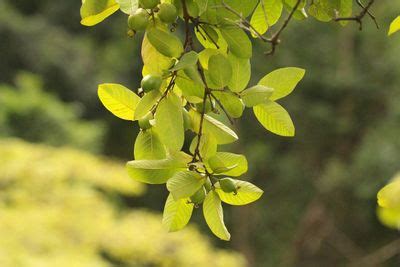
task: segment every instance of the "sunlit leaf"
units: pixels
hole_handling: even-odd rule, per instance
[[[223,211],[220,198],[219,198],[218,194],[211,190],[206,197],[203,204],[203,213],[207,224],[212,232],[218,237],[223,240],[230,241],[230,234],[227,229],[224,223]]]
[[[252,45],[247,35],[242,29],[235,27],[230,26],[228,27],[221,28],[221,33],[228,45],[230,51],[236,56],[240,58],[250,58],[252,55]]]
[[[304,76],[306,70],[302,69],[293,67],[284,68],[278,69],[268,74],[261,79],[258,84],[274,89],[274,91],[270,99],[274,101],[284,97],[290,94],[301,80]]]
[[[248,163],[246,157],[243,155],[226,152],[217,152],[214,156],[209,158],[208,163],[209,167],[215,172],[219,174],[236,177],[241,175],[247,172],[248,168]]]
[[[167,188],[171,193],[174,199],[176,200],[189,197],[193,195],[197,191],[198,191],[205,181],[205,178],[196,172],[190,171],[182,171],[174,174],[167,182]]]
[[[295,135],[295,128],[289,114],[282,106],[277,103],[269,100],[262,104],[253,107],[254,114],[262,125],[268,130],[278,135],[284,136],[291,137]]]
[[[182,148],[184,141],[184,129],[182,109],[181,100],[176,94],[171,93],[161,101],[158,106],[155,115],[155,128],[163,144],[173,151],[178,151]]]
[[[186,226],[190,219],[193,211],[194,205],[189,203],[189,199],[180,199],[176,201],[173,198],[171,194],[169,194],[164,207],[163,218],[162,223],[165,228],[170,232],[174,232],[182,229]]]
[[[246,107],[252,107],[263,103],[268,99],[270,98],[273,93],[274,89],[264,86],[261,85],[257,85],[245,90],[240,93],[242,99]]]
[[[250,80],[251,74],[251,69],[250,60],[248,59],[241,58],[237,57],[231,53],[228,55],[228,59],[232,68],[232,75],[230,80],[227,85],[232,92],[239,92],[246,88],[246,87]]]
[[[155,132],[152,128],[151,128],[144,131],[140,131],[136,139],[134,147],[134,157],[136,160],[149,159],[162,159],[166,158],[166,151],[164,146]]]
[[[81,24],[87,26],[93,26],[101,22],[108,17],[117,11],[120,7],[118,3],[114,0],[84,0],[80,12],[82,20],[81,19]]]
[[[253,202],[257,200],[262,196],[263,192],[261,189],[254,185],[248,182],[239,180],[233,180],[236,187],[237,192],[235,194],[234,192],[228,193],[224,192],[220,187],[218,182],[215,186],[216,188],[215,192],[216,191],[222,201],[228,204],[235,205],[246,205]]]
[[[169,32],[153,27],[146,32],[147,37],[152,46],[157,49],[158,52],[167,57],[170,57],[179,58],[180,56],[183,52],[183,46],[181,40],[175,35]]]
[[[118,117],[125,120],[134,120],[134,115],[135,111],[140,99],[137,95],[127,88],[121,85],[117,84],[101,84],[98,88],[98,94],[99,98],[104,106],[113,114]]]
[[[390,25],[390,26],[388,34],[389,36],[395,33],[400,30],[400,16],[399,16],[394,20],[393,20],[391,24]]]

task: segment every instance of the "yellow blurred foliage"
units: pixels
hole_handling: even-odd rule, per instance
[[[35,145],[14,139],[0,140],[0,267],[28,267],[92,267],[115,266],[205,266],[214,267],[225,266],[236,267],[245,266],[245,261],[240,254],[215,248],[192,226],[178,233],[170,234],[161,227],[161,216],[147,211],[131,210],[114,204],[113,195],[129,195],[134,196],[142,194],[145,188],[127,177],[123,164],[104,158],[99,158],[80,151],[68,148],[56,148],[40,145]]]

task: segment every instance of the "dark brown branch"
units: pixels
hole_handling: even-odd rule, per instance
[[[359,25],[359,30],[362,30],[362,26],[363,26],[362,22],[364,17],[368,14],[374,22],[377,28],[379,28],[379,24],[378,24],[376,19],[374,15],[370,12],[370,8],[371,8],[375,1],[376,0],[370,0],[366,6],[363,5],[360,0],[356,0],[357,3],[362,9],[360,13],[358,15],[350,17],[337,17],[334,19],[336,22],[343,21],[354,21],[358,23]]]

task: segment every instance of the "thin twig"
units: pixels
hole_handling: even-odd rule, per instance
[[[337,17],[334,19],[336,22],[341,21],[354,21],[358,23],[359,25],[359,29],[361,32],[362,28],[362,21],[366,14],[367,15],[368,14],[374,22],[377,28],[379,28],[379,24],[377,22],[376,18],[369,11],[373,4],[374,4],[375,0],[370,0],[366,6],[363,5],[360,0],[356,0],[357,3],[362,9],[360,13],[358,15],[350,17]]]

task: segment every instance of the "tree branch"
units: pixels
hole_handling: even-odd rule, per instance
[[[362,21],[366,14],[367,15],[368,14],[374,22],[377,28],[379,28],[379,24],[378,24],[376,19],[374,15],[369,11],[373,4],[374,4],[375,0],[370,0],[366,6],[364,6],[361,2],[361,0],[356,0],[357,4],[362,8],[361,12],[357,15],[352,17],[337,17],[334,19],[336,22],[343,21],[354,21],[358,23],[359,25],[359,29],[361,32],[362,28]]]

